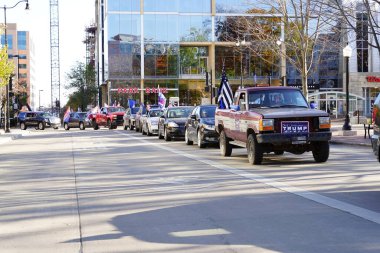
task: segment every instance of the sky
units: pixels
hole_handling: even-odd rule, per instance
[[[22,2],[12,9],[7,9],[7,23],[17,23],[17,30],[29,31],[31,39],[35,45],[34,56],[34,73],[36,90],[43,90],[41,93],[41,106],[49,106],[51,99],[51,88],[50,47],[50,0],[29,0],[29,6],[30,10],[25,10],[25,3]],[[85,38],[85,28],[94,23],[95,19],[95,0],[58,0],[59,12],[60,60],[61,106],[65,104],[67,100],[68,91],[65,91],[64,86],[68,83],[66,76],[70,72],[71,68],[75,66],[77,62],[85,62],[85,58],[86,48],[83,42]],[[1,0],[0,7],[13,7],[19,0]],[[4,23],[4,13],[3,8],[0,9],[0,23]],[[38,101],[38,92],[35,98]]]

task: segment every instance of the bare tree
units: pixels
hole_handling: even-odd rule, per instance
[[[248,12],[249,16],[240,16],[234,19],[226,20],[221,31],[234,30],[230,35],[226,32],[226,41],[247,40],[246,45],[253,54],[264,59],[269,60],[267,56],[268,52],[276,56],[278,60],[283,56],[287,63],[291,64],[301,78],[302,89],[306,98],[308,95],[308,79],[318,66],[323,52],[327,49],[336,48],[340,46],[340,31],[338,22],[332,22],[331,18],[326,13],[326,9],[330,6],[322,0],[317,1],[307,0],[261,0],[260,9],[253,8]]]

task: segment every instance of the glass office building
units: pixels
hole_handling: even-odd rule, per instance
[[[205,90],[206,82],[206,72],[209,72],[210,79],[214,87],[219,85],[223,64],[233,89],[237,89],[241,85],[251,85],[263,83],[274,85],[281,85],[281,78],[287,74],[282,74],[279,65],[280,59],[269,54],[267,59],[259,57],[248,50],[236,46],[237,38],[226,23],[232,22],[242,16],[250,16],[249,11],[258,6],[243,0],[97,0],[97,10],[98,38],[97,52],[99,81],[104,88],[102,94],[101,101],[109,103],[119,102],[126,106],[127,99],[134,99],[141,102],[157,103],[157,88],[165,88],[165,97],[180,97],[180,104],[198,104],[210,100],[211,93]]]

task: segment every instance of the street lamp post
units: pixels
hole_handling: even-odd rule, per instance
[[[351,130],[349,115],[349,58],[350,58],[352,54],[352,50],[350,46],[348,44],[343,50],[343,55],[346,61],[346,112],[344,126],[343,124],[342,130]]]
[[[42,91],[44,90],[39,90],[39,110],[41,110],[41,105],[40,101],[41,95],[40,96],[41,91]]]
[[[10,121],[9,102],[9,82],[7,86],[6,84],[6,92],[5,111],[5,122],[4,120],[5,130],[4,128],[5,133],[10,133]],[[7,50],[8,43],[7,36],[7,28],[6,13],[7,9],[11,9],[16,7],[19,3],[24,2],[26,3],[26,5],[25,9],[27,10],[29,9],[29,5],[28,0],[21,0],[14,5],[10,7],[8,7],[5,5],[2,7],[4,11],[4,39],[6,50]]]
[[[351,130],[350,121],[350,114],[349,116],[350,108],[350,96],[348,88],[349,88],[349,60],[352,54],[352,50],[349,44],[345,48],[343,48],[343,57],[345,58],[346,62],[346,117],[344,121],[343,130]]]
[[[241,48],[240,50],[240,58],[241,62],[240,71],[240,87],[243,87],[243,53]],[[246,44],[245,37],[244,40],[240,42],[241,41],[236,42],[236,46],[238,47],[245,46]]]

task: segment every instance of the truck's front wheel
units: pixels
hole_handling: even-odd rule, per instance
[[[317,142],[314,142],[312,143],[313,147],[312,152],[315,162],[320,163],[325,162],[328,160],[329,156],[329,142],[327,141],[321,141]]]
[[[232,146],[229,142],[228,138],[225,134],[224,130],[223,129],[220,133],[219,143],[221,154],[221,155],[225,157],[227,156],[231,156],[232,150]]]
[[[250,134],[248,138],[248,142],[247,146],[248,156],[249,163],[252,164],[258,165],[262,163],[263,157],[263,152],[259,143],[258,144],[253,135],[254,134]]]

